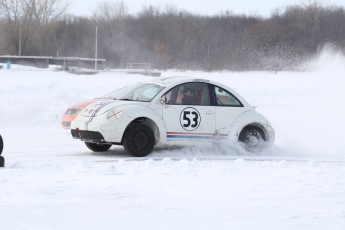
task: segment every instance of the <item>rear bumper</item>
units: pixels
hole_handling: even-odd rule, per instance
[[[267,132],[268,136],[268,143],[271,145],[273,145],[275,141],[275,132],[274,128],[270,126],[271,127],[266,127]]]

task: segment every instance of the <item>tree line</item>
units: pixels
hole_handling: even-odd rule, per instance
[[[268,17],[263,17],[252,15],[239,15],[226,11],[213,16],[197,15],[171,7],[163,9],[153,6],[146,6],[136,15],[129,14],[128,9],[123,1],[115,2],[101,2],[90,17],[69,15],[65,13],[68,6],[61,0],[0,0],[0,55],[50,56],[79,57],[95,57],[96,41],[96,27],[97,29],[97,58],[105,58],[109,68],[124,68],[128,62],[149,63],[155,68],[159,69],[204,70],[208,71],[223,70],[292,70],[299,69],[302,63],[315,56],[324,44],[330,43],[345,51],[345,12],[343,7],[335,6],[323,6],[317,2],[289,6],[281,11],[277,10]]]

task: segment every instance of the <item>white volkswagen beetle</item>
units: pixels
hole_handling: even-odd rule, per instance
[[[82,110],[71,125],[71,133],[73,138],[82,140],[90,150],[98,152],[106,151],[113,145],[122,145],[132,156],[139,157],[148,155],[153,149],[155,145],[173,145],[178,146],[195,145],[201,142],[223,139],[227,141],[239,141],[247,151],[255,152],[273,144],[275,137],[275,133],[269,121],[262,115],[255,111],[249,103],[233,90],[219,83],[203,79],[174,77],[138,83],[120,89],[109,95],[103,100],[92,103]]]

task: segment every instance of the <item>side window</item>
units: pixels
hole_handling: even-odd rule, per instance
[[[167,92],[163,97],[166,104],[169,104],[174,105],[178,104],[177,97],[177,95],[180,89],[180,86],[177,86]]]
[[[208,88],[207,84],[203,83],[196,83],[192,82],[194,83],[187,83],[176,86],[165,94],[164,99],[166,104],[177,105],[195,105],[208,106],[211,104],[210,101],[210,97]]]
[[[241,107],[243,106],[241,102],[234,96],[226,90],[217,86],[214,87],[215,91],[216,99],[217,106],[228,106]]]

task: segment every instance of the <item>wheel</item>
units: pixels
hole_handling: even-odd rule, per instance
[[[3,149],[3,147],[4,143],[3,145],[3,140],[0,134],[0,154],[1,156]]]
[[[109,144],[101,144],[93,143],[85,142],[86,146],[91,150],[95,152],[103,152],[109,150],[109,148],[113,145]]]
[[[0,167],[4,167],[5,164],[5,160],[3,156],[0,156]]]
[[[262,150],[264,146],[265,142],[265,138],[264,134],[262,130],[256,127],[253,126],[249,126],[242,130],[242,131],[239,137],[239,141],[243,143],[246,150],[250,152],[258,152]]]
[[[153,131],[147,126],[142,124],[135,124],[128,127],[124,135],[123,141],[123,145],[126,151],[130,153],[132,156],[137,157],[142,157],[148,155],[152,150],[154,146],[155,140]]]

